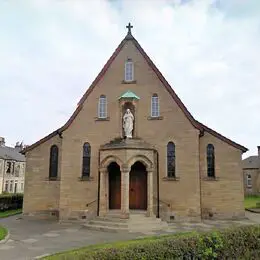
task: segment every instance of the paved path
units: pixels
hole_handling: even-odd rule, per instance
[[[148,235],[152,235],[194,230],[209,230],[213,228],[224,228],[233,225],[245,225],[255,223],[260,223],[260,214],[246,213],[250,220],[236,221],[205,221],[202,223],[187,223],[171,224],[167,230],[158,232],[136,233],[114,233],[91,231],[81,227],[79,224],[58,224],[57,222],[24,218],[21,216],[14,216],[4,219],[0,219],[0,225],[4,225],[9,229],[10,235],[10,239],[4,244],[0,244],[0,260],[31,260],[38,256],[49,254],[84,246],[94,244],[131,239]]]

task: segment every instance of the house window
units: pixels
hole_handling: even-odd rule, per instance
[[[175,144],[173,142],[169,142],[167,145],[167,176],[168,178],[172,178],[176,177],[175,174],[176,169],[176,165],[175,160],[176,160],[175,155]]]
[[[125,81],[128,82],[133,81],[134,79],[134,65],[132,60],[130,59],[128,59],[125,64]]]
[[[84,143],[83,148],[83,158],[82,173],[82,177],[89,177],[90,175],[90,167],[91,151],[91,147],[89,143]]]
[[[19,182],[15,181],[14,188],[14,193],[17,193],[17,189],[18,183]]]
[[[248,188],[251,188],[252,186],[252,178],[250,174],[249,173],[246,177],[246,183]]]
[[[12,180],[10,181],[9,192],[12,193],[13,191],[13,181]]]
[[[159,117],[160,114],[159,109],[159,98],[157,94],[153,94],[152,98],[151,99],[151,117]]]
[[[7,180],[5,183],[5,192],[8,192],[9,184],[9,182]]]
[[[208,144],[207,147],[207,176],[209,177],[213,177],[214,179],[215,175],[215,157],[214,146],[212,144]]]
[[[7,168],[6,173],[11,173],[11,169],[12,163],[11,162],[7,162]]]
[[[105,95],[101,95],[99,99],[98,110],[98,117],[101,118],[107,118],[107,100]]]
[[[50,154],[49,171],[49,178],[57,178],[58,174],[58,149],[57,145],[52,145],[50,149]]]

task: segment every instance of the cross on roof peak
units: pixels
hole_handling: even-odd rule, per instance
[[[126,27],[128,30],[128,34],[131,35],[131,30],[133,27],[130,22],[129,22],[127,26]]]

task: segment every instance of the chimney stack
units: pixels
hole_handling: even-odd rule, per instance
[[[15,149],[19,151],[20,152],[23,148],[23,142],[19,143],[20,142],[16,142]]]
[[[4,137],[0,137],[0,146],[5,146],[5,138]]]
[[[260,157],[260,146],[257,146],[258,150],[258,157]]]

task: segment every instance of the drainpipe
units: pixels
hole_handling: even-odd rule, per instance
[[[99,208],[100,196],[100,151],[99,149],[98,156],[98,191],[97,206],[97,216],[99,216],[99,210],[100,206]]]
[[[157,150],[156,149],[156,154],[157,166],[157,170],[156,168],[157,174],[157,218],[160,218],[160,207],[159,192],[159,155]]]
[[[200,155],[201,157],[200,150],[200,139],[204,134],[203,132],[199,134],[199,142],[198,146],[199,152],[198,150],[199,157],[198,155],[199,159],[199,181],[200,197],[200,207],[201,221],[202,219],[202,181],[201,170]]]
[[[3,161],[3,169],[1,169],[2,171],[3,176],[2,183],[2,192],[1,193],[5,192],[4,191],[5,183],[4,174],[5,176],[5,165],[6,161],[4,159]]]

